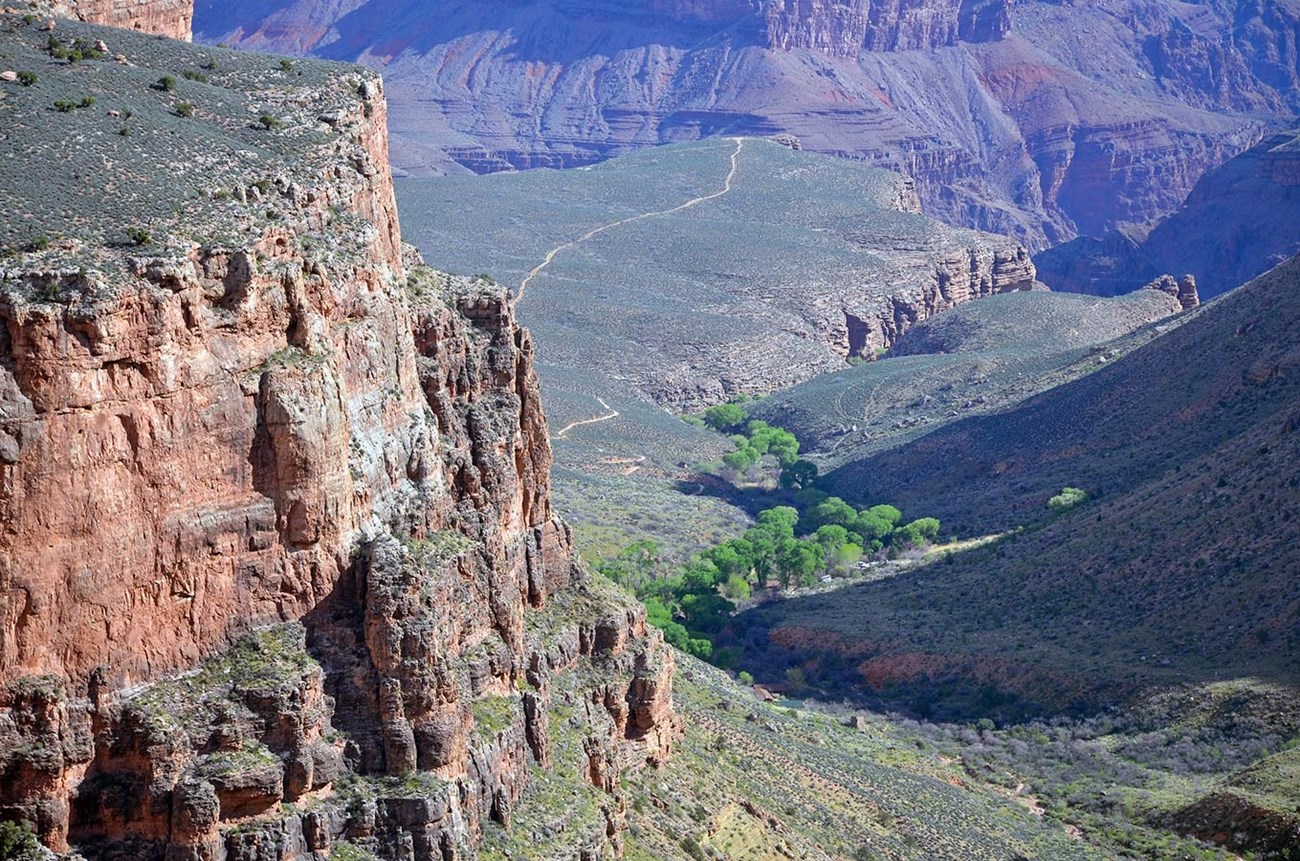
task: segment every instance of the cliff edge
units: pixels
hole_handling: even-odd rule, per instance
[[[50,0],[29,5],[43,13],[84,22],[139,31],[186,41],[191,41],[194,12],[194,0]]]
[[[620,842],[619,770],[666,757],[677,729],[671,706],[672,657],[635,604],[587,577],[549,500],[551,456],[528,333],[515,323],[508,292],[490,282],[435,273],[402,245],[387,156],[386,108],[380,78],[357,68],[236,53],[61,20],[50,35],[37,20],[3,17],[4,54],[35,78],[3,89],[15,154],[0,169],[5,195],[0,243],[0,684],[0,817],[31,822],[45,845],[97,858],[300,858],[348,843],[380,857],[470,857],[488,822],[508,825],[533,768],[552,762],[553,681],[564,676],[566,732],[582,734],[582,772],[604,800],[587,818],[570,817],[573,852],[602,853]],[[80,60],[58,57],[59,46],[81,46]]]

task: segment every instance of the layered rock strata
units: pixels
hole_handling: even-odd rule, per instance
[[[1300,251],[1300,223],[1292,216],[1300,205],[1300,125],[1275,134],[1203,176],[1179,208],[1167,218],[1152,225],[1111,232],[1099,238],[1080,238],[1038,255],[1035,260],[1052,289],[1107,295],[1133,291],[1164,271],[1190,272],[1207,298],[1217,296],[1274,267]]]
[[[592,583],[574,557],[570,532],[550,508],[550,451],[528,333],[516,325],[508,292],[492,283],[434,273],[401,240],[386,150],[386,107],[379,78],[356,69],[312,64],[291,78],[266,58],[208,54],[134,35],[63,24],[82,38],[109,38],[134,64],[94,64],[105,85],[130,94],[140,63],[214,68],[192,127],[206,158],[231,146],[231,161],[176,176],[159,199],[132,196],[129,176],[109,177],[136,225],[131,247],[102,234],[118,225],[43,218],[54,239],[9,250],[0,275],[0,677],[0,816],[30,821],[46,846],[94,857],[289,859],[327,853],[344,841],[385,858],[469,858],[489,820],[507,825],[533,768],[552,760],[547,727],[556,675],[580,672],[577,694],[593,703],[580,725],[597,756],[589,777],[614,794],[620,769],[665,758],[677,731],[670,701],[673,659],[638,607]],[[146,145],[174,114],[149,105],[131,118]],[[71,140],[61,156],[100,164],[96,142]],[[37,173],[45,140],[35,124],[23,150]],[[574,854],[607,852],[619,837],[611,827],[600,846],[574,846]],[[271,103],[282,119],[254,124],[248,122]],[[102,205],[91,188],[79,211]],[[168,157],[185,159],[182,134]]]
[[[955,224],[1014,236],[1036,251],[1070,239],[1151,221],[1176,209],[1205,171],[1251,146],[1275,123],[1289,121],[1300,107],[1300,17],[1292,4],[1245,1],[1193,4],[1154,0],[1078,3],[1024,0],[856,0],[852,2],[696,0],[570,0],[555,4],[476,3],[430,12],[381,2],[245,4],[200,0],[196,21],[200,39],[359,61],[383,69],[395,93],[395,159],[412,174],[581,166],[640,147],[720,135],[794,135],[805,149],[863,160],[914,176],[928,211]]]
[[[140,31],[187,41],[191,38],[194,13],[194,0],[56,0],[43,6],[50,14],[95,24]]]

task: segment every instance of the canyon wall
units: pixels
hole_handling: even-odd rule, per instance
[[[845,309],[844,314],[844,336],[849,357],[872,358],[889,349],[915,324],[964,302],[992,295],[1033,289],[1036,282],[1036,271],[1024,247],[992,248],[985,246],[966,249],[964,253],[943,260],[935,268],[933,281],[910,290],[904,290],[878,301],[869,309]]]
[[[574,837],[574,857],[618,843],[619,769],[664,759],[678,730],[671,706],[672,657],[639,607],[588,578],[549,499],[551,454],[528,333],[515,324],[510,294],[493,283],[435,273],[402,245],[387,156],[386,105],[377,76],[317,63],[323,86],[291,91],[311,135],[283,144],[298,162],[276,162],[274,137],[257,151],[237,147],[240,175],[273,177],[214,188],[226,165],[189,174],[132,213],[146,224],[160,212],[189,213],[170,238],[123,248],[70,221],[52,244],[7,254],[0,278],[0,680],[0,816],[30,821],[47,847],[107,858],[303,858],[346,841],[383,857],[443,858],[471,856],[488,820],[507,824],[533,769],[550,763],[553,693],[559,685],[587,747],[582,772],[607,799],[608,822]],[[202,103],[204,129],[247,135],[247,116],[283,93],[271,60],[228,53],[211,76],[223,99]],[[209,61],[183,45],[63,22],[77,36],[113,38],[115,48],[139,64],[164,51],[168,69]],[[93,145],[73,143],[61,154],[75,165],[100,158]],[[156,107],[131,118],[142,127],[169,119]],[[43,143],[33,138],[23,149],[38,174]],[[132,75],[126,64],[106,63],[103,75]],[[33,25],[9,38],[40,42]],[[79,213],[99,205],[91,189]]]
[[[1036,256],[1044,279],[1054,289],[1108,296],[1131,291],[1165,271],[1193,274],[1201,292],[1209,299],[1236,287],[1300,253],[1300,225],[1292,215],[1300,205],[1300,125],[1269,135],[1255,146],[1205,174],[1178,209],[1157,224],[1145,229],[1112,231],[1097,238],[1081,237]]]
[[[1010,30],[1010,1],[1002,0],[857,0],[847,3],[834,3],[823,0],[779,0],[762,6],[766,46],[778,50],[809,49],[840,57],[853,58],[863,51],[897,51],[946,47],[963,42],[997,41]]]
[[[194,0],[57,0],[47,6],[50,14],[96,24],[141,31],[183,40],[191,39],[194,13]]]
[[[394,158],[413,175],[583,165],[641,147],[718,135],[792,135],[804,148],[870,162],[914,176],[927,212],[959,225],[1010,235],[1037,251],[1075,237],[1151,221],[1176,209],[1204,172],[1254,144],[1275,122],[1288,120],[1300,107],[1300,18],[1291,4],[1233,0],[1191,4],[1160,0],[1124,0],[1105,4],[991,0],[774,0],[770,2],[658,0],[616,4],[603,0],[570,0],[544,7],[503,2],[468,3],[436,13],[392,8],[383,0],[337,7],[312,0],[258,4],[198,0],[199,39],[354,60],[382,69],[392,89],[395,119]]]

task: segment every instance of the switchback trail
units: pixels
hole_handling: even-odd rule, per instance
[[[564,438],[570,430],[580,426],[598,423],[611,420],[619,416],[619,412],[613,408],[601,398],[595,398],[608,413],[604,415],[589,419],[572,422],[559,431],[553,438],[558,439]]]
[[[744,146],[744,138],[729,138],[736,146],[730,157],[730,169],[725,178],[722,188],[710,194],[694,198],[673,208],[643,213],[625,218],[594,228],[576,239],[567,242],[549,251],[541,262],[530,271],[521,282],[516,297],[516,303],[523,301],[528,287],[535,277],[547,268],[560,253],[589,240],[602,233],[618,227],[650,218],[671,215],[691,208],[699,204],[722,197],[731,191],[738,165],[738,158]]]

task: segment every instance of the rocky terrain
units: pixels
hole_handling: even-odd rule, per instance
[[[613,853],[622,837],[620,774],[666,757],[679,730],[670,699],[674,660],[637,605],[590,577],[574,557],[570,530],[550,508],[550,450],[528,332],[515,325],[509,293],[484,281],[435,273],[401,239],[386,151],[386,106],[380,79],[363,69],[213,49],[69,21],[0,17],[0,61],[32,75],[0,85],[8,156],[0,162],[0,320],[0,511],[0,816],[30,823],[45,846],[105,858],[294,858],[348,851],[420,859],[472,856],[493,823],[508,826],[531,776],[563,757],[600,801],[559,825],[576,857]],[[579,745],[552,748],[557,709]]]
[[[495,1],[427,8],[386,0],[329,4],[313,0],[279,0],[274,4],[200,0],[195,25],[201,40],[357,61],[383,70],[393,94],[395,162],[410,173],[584,165],[633,148],[723,134],[792,134],[804,148],[863,160],[913,175],[926,211],[956,224],[1013,235],[1037,251],[1081,234],[1097,236],[1122,225],[1146,223],[1175,209],[1205,171],[1241,151],[1300,109],[1300,12],[1290,0],[1205,0],[1109,0],[1103,3],[985,0],[810,2],[759,0],[515,3]]]
[[[1184,203],[1172,214],[1155,224],[1114,231],[1099,238],[1080,237],[1036,256],[1044,280],[1055,289],[1111,296],[1134,289],[1163,270],[1194,274],[1201,291],[1208,297],[1219,295],[1300,253],[1300,224],[1294,216],[1300,209],[1300,127],[1295,126],[1264,138],[1260,143],[1202,177]]]

